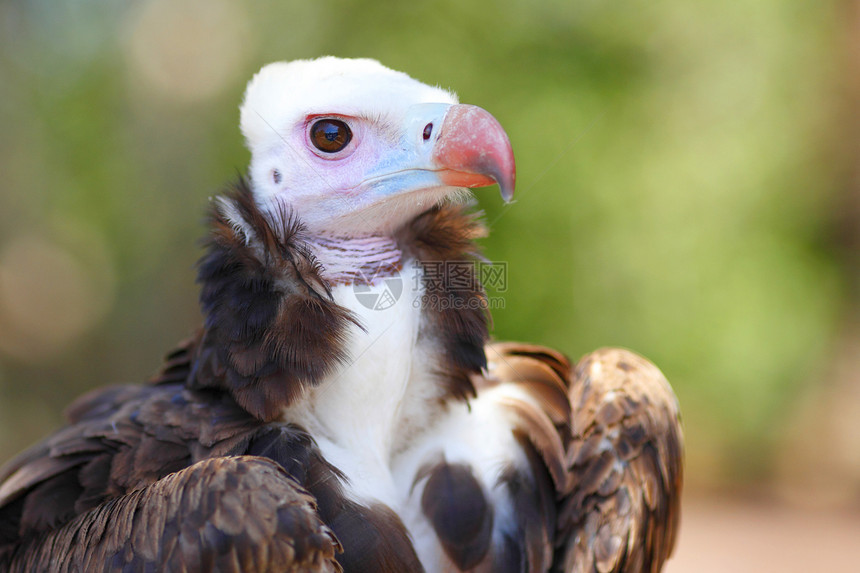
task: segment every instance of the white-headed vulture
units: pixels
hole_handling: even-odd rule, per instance
[[[368,59],[320,59],[267,65],[248,83],[239,120],[251,157],[248,174],[210,202],[208,239],[198,266],[203,327],[169,354],[158,374],[146,384],[100,388],[80,398],[67,410],[68,425],[0,468],[0,572],[140,571],[555,572],[659,571],[676,543],[682,475],[682,442],[677,401],[660,371],[637,355],[618,349],[598,350],[573,366],[562,353],[535,345],[490,342],[488,298],[482,285],[486,263],[474,241],[486,232],[470,203],[470,188],[498,184],[504,200],[511,200],[516,179],[513,153],[506,132],[490,113]]]

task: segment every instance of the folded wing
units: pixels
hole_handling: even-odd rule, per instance
[[[333,533],[319,518],[314,498],[277,464],[264,458],[241,456],[204,460],[142,488],[103,504],[57,529],[19,545],[3,565],[11,572],[49,571],[144,571],[167,570],[177,572],[213,571],[254,573],[274,570],[306,573],[342,571],[334,556],[341,548]]]
[[[570,388],[573,438],[566,455],[569,482],[559,505],[556,564],[556,570],[568,572],[659,572],[673,550],[679,525],[682,482],[682,439],[677,400],[662,373],[652,364],[634,353],[620,349],[602,349],[584,357],[577,366]]]

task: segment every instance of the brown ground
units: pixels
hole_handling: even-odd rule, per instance
[[[812,573],[828,571],[860,572],[860,512],[798,508],[773,503],[694,498],[684,500],[680,540],[673,557],[664,569],[664,573],[770,573]]]

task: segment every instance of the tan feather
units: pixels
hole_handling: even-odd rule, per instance
[[[525,436],[542,458],[556,486],[561,488],[565,481],[565,448],[569,442],[570,404],[567,394],[567,377],[570,367],[566,358],[557,352],[540,346],[508,342],[489,344],[486,349],[488,360],[488,375],[475,382],[479,395],[491,395],[496,402],[503,406],[513,419],[513,430]]]
[[[677,401],[668,383],[658,369],[641,357],[623,349],[601,349],[583,358],[577,366],[569,392],[573,415],[573,438],[566,454],[569,482],[559,509],[557,570],[569,572],[658,572],[671,554],[676,538],[679,520],[682,479],[682,440]]]

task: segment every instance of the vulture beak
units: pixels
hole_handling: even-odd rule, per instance
[[[515,183],[515,166],[513,152],[507,135],[497,120],[487,111],[476,106],[429,103],[412,105],[407,111],[402,139],[398,150],[385,155],[385,160],[368,173],[362,183],[365,190],[371,191],[370,197],[384,198],[420,190],[450,187],[480,187],[498,184],[503,198],[506,202],[512,200]]]
[[[432,159],[437,168],[439,177],[444,184],[457,187],[481,187],[498,183],[502,197],[507,203],[512,199],[515,185],[515,163],[512,149],[507,135],[498,121],[487,111],[479,107],[471,105],[453,105],[446,112],[434,147]]]

